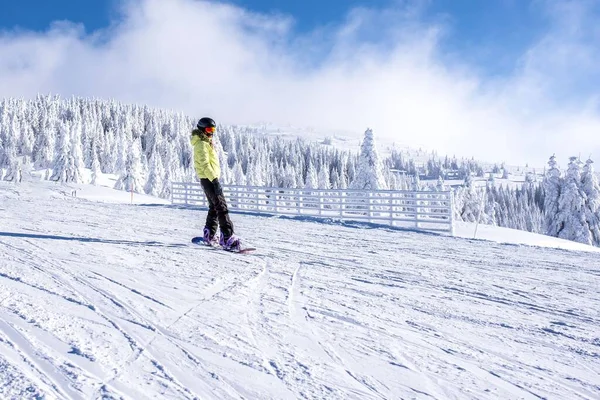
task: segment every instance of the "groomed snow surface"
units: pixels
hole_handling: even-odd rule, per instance
[[[363,225],[232,214],[237,232],[260,250],[250,255],[238,255],[191,244],[188,240],[202,230],[204,210],[172,206],[138,194],[130,205],[130,194],[86,185],[68,186],[45,182],[29,182],[18,185],[2,182],[0,186],[0,399],[541,399],[600,399],[600,253],[584,246],[585,251],[500,243]],[[479,226],[477,236],[507,243],[522,233]],[[552,238],[528,235],[529,245],[537,239],[552,247]],[[472,225],[460,228],[463,236],[472,237]]]

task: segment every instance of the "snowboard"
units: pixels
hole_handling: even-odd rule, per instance
[[[200,237],[195,237],[191,239],[191,242],[195,244],[202,245],[229,252],[243,254],[249,253],[256,250],[256,248],[251,247],[243,248],[239,250],[228,250],[224,248],[217,244],[212,244],[205,241],[203,237],[199,236]]]

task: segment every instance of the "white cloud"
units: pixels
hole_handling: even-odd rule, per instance
[[[598,72],[600,33],[590,13],[597,3],[590,1],[556,3],[541,1],[535,6],[547,13],[551,28],[515,64],[514,74],[489,81],[476,66],[447,61],[439,38],[448,33],[445,26],[424,23],[419,8],[377,10],[360,8],[349,13],[343,25],[324,27],[300,37],[293,34],[293,20],[285,16],[257,14],[228,4],[187,0],[141,0],[124,3],[121,18],[105,30],[86,34],[82,26],[64,22],[55,24],[45,33],[11,32],[0,34],[0,84],[2,95],[31,97],[41,92],[109,98],[184,111],[191,116],[209,115],[225,123],[250,123],[259,121],[351,130],[360,136],[367,126],[374,128],[376,134],[404,143],[427,146],[445,152],[488,159],[543,163],[552,152],[565,159],[571,154],[592,153],[600,160],[600,118]]]

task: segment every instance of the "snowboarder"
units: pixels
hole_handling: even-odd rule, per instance
[[[220,171],[219,160],[214,147],[213,138],[216,131],[216,123],[212,118],[204,117],[199,120],[191,135],[191,141],[194,151],[194,165],[196,173],[200,181],[209,204],[209,208],[203,233],[205,243],[214,244],[219,243],[224,249],[236,251],[242,249],[239,237],[235,235],[233,225],[229,216],[228,209],[221,185],[219,181]],[[217,238],[217,226],[220,226],[220,238]]]

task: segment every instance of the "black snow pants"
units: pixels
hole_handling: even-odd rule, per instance
[[[220,184],[218,179],[211,181],[208,179],[201,179],[201,184],[208,201],[209,208],[205,226],[209,229],[212,237],[216,232],[219,225],[220,227],[221,233],[225,238],[229,238],[233,233],[233,225],[230,219],[228,209],[221,185]]]

